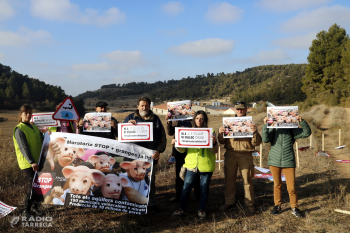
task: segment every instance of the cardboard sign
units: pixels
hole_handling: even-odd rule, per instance
[[[111,132],[111,113],[101,112],[92,112],[94,113],[89,113],[85,114],[84,119],[83,132]]]
[[[184,120],[188,120],[193,118],[192,113],[191,105],[191,101],[190,100],[184,100],[186,101],[170,102],[167,103],[168,115],[168,121],[175,121]]]
[[[273,177],[272,174],[255,174],[254,177],[256,178],[267,179],[271,181],[273,181]],[[285,177],[282,173],[281,178],[283,182],[286,181]]]
[[[191,128],[175,127],[175,136],[176,142],[175,147],[194,148],[211,148],[213,147],[212,138],[211,139],[212,133],[212,128]]]
[[[260,153],[258,151],[254,151],[253,153],[252,151],[252,156],[256,157],[260,157]]]
[[[7,205],[4,203],[0,201],[0,218],[4,217],[10,213],[18,207],[14,207]]]
[[[62,120],[71,121],[75,121],[76,119],[80,119],[79,115],[71,98],[69,97],[67,97],[60,106],[54,113],[52,118],[56,120]]]
[[[60,127],[61,125],[59,120],[54,120],[52,117],[54,113],[55,112],[52,112],[48,113],[33,113],[32,115],[31,122],[33,122],[36,126],[41,127]]]
[[[345,147],[347,145],[343,145],[343,146],[336,147],[335,149],[341,149]]]
[[[330,154],[323,151],[319,151],[314,155],[317,156],[322,156],[327,157],[331,157],[331,155]]]
[[[298,121],[296,117],[298,116],[298,106],[289,106],[285,107],[267,107],[267,117],[269,117],[269,119],[267,122],[267,128],[298,128]]]
[[[223,126],[225,127],[225,131],[223,135],[224,138],[242,138],[253,137],[253,131],[251,128],[252,123],[252,119],[251,115],[246,117],[224,117],[223,120]]]
[[[336,162],[341,163],[350,163],[350,160],[335,160]]]
[[[152,155],[156,152],[140,146],[129,143],[120,143],[115,140],[78,134],[66,133],[51,133],[50,135],[46,134],[43,144],[43,148],[40,156],[39,163],[42,168],[41,172],[35,174],[32,190],[32,199],[36,201],[40,201],[44,200],[43,204],[61,205],[82,208],[80,207],[108,210],[140,215],[147,213],[147,208],[151,183],[151,171],[153,164]],[[131,190],[131,193],[123,193],[124,188]],[[125,171],[120,171],[121,167]]]
[[[270,170],[265,168],[254,166],[254,168],[261,172],[265,173],[270,172]]]
[[[145,122],[141,123],[138,123],[134,125],[130,123],[119,123],[118,126],[118,141],[121,142],[132,142],[149,141],[153,141],[153,122]]]
[[[308,149],[311,147],[309,146],[305,146],[303,147],[299,147],[298,149],[299,151],[303,151]]]

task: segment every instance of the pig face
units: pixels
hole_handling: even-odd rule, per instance
[[[105,122],[109,122],[110,121],[110,117],[108,116],[107,116],[103,118]]]
[[[94,164],[95,169],[97,169],[103,172],[107,172],[110,170],[110,166],[114,164],[115,163],[115,159],[106,155],[93,155],[89,157],[89,161],[93,166]]]
[[[287,111],[286,111],[282,113],[282,117],[283,116],[287,117],[289,115]]]
[[[292,118],[291,117],[287,117],[285,118],[286,122],[287,123],[291,123],[292,122]]]
[[[146,171],[151,165],[151,163],[135,160],[131,162],[124,161],[126,162],[124,162],[120,163],[120,165],[123,169],[127,171],[128,177],[132,179],[134,181],[138,181],[136,182],[142,181],[145,177]]]
[[[294,117],[296,117],[298,113],[298,110],[295,110],[291,112],[291,115]]]
[[[284,117],[283,116],[280,116],[276,117],[278,123],[284,123]]]
[[[63,138],[57,137],[59,138],[56,138],[57,143],[60,147],[60,153],[57,154],[57,159],[60,165],[63,167],[70,165],[76,158],[78,155],[78,157],[82,157],[85,153],[84,149],[80,148],[70,147],[65,146],[65,141],[67,141]]]
[[[122,191],[122,188],[127,186],[128,182],[129,181],[125,178],[118,176],[114,174],[109,174],[107,175],[106,175],[105,179],[101,187],[103,197],[111,198],[115,199],[119,199],[120,195]]]
[[[89,190],[92,185],[100,186],[104,183],[105,176],[102,172],[95,169],[91,169],[85,166],[79,166],[75,167],[71,166],[67,166],[62,169],[62,172],[65,178],[69,179],[69,188],[71,192],[71,193],[87,195],[89,191]]]

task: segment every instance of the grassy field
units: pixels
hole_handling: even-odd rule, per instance
[[[342,129],[342,144],[346,144],[350,138],[348,123],[349,119],[349,113],[347,109],[339,108],[328,108],[324,106],[316,106],[301,114],[305,118],[312,128],[312,149],[304,151],[299,151],[300,159],[300,166],[297,170],[296,181],[300,208],[305,214],[304,218],[298,219],[291,215],[288,193],[284,185],[282,194],[283,212],[277,216],[269,215],[273,205],[273,182],[261,179],[254,179],[256,213],[248,215],[245,211],[242,180],[237,179],[237,205],[234,209],[224,212],[217,208],[224,203],[224,183],[223,162],[220,171],[218,163],[211,182],[209,199],[206,211],[208,217],[204,220],[197,219],[197,209],[198,205],[191,193],[188,210],[189,214],[181,218],[172,218],[171,214],[179,207],[179,203],[169,203],[168,200],[175,195],[175,176],[174,167],[165,163],[171,152],[170,142],[173,137],[168,137],[168,143],[166,151],[162,154],[160,162],[157,166],[156,180],[158,205],[162,208],[162,212],[157,214],[152,213],[142,216],[138,216],[102,210],[51,206],[42,206],[45,215],[52,217],[52,228],[28,227],[22,227],[20,222],[12,228],[10,222],[13,216],[19,216],[19,212],[15,211],[0,220],[0,232],[7,232],[118,232],[281,232],[350,232],[350,226],[349,215],[334,212],[335,208],[350,210],[349,173],[350,164],[337,164],[334,159],[350,159],[350,150],[346,147],[341,150],[333,150],[338,144],[338,128]],[[24,195],[24,174],[20,171],[16,160],[12,138],[13,129],[17,123],[18,112],[0,111],[0,157],[1,161],[0,180],[0,201],[12,206],[21,207]],[[325,134],[325,151],[331,154],[331,158],[314,156],[317,151],[321,150],[321,133]],[[217,131],[222,124],[222,117],[216,116],[210,116],[208,125]],[[261,133],[262,122],[265,113],[254,113],[253,120]],[[267,160],[270,144],[263,144],[263,167],[267,168]],[[298,147],[310,145],[310,138],[298,140]],[[120,122],[128,114],[113,114]],[[224,158],[225,149],[221,146],[221,158]],[[254,158],[255,165],[259,167],[259,158]]]

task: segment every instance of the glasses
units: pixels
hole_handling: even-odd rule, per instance
[[[244,105],[247,104],[243,101],[240,101],[235,103],[237,104],[235,105],[244,104]]]

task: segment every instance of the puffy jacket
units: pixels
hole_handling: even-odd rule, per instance
[[[300,123],[301,128],[285,129],[267,128],[266,124],[263,125],[262,134],[262,140],[266,143],[271,142],[271,148],[269,154],[268,161],[268,165],[278,167],[296,167],[295,157],[293,145],[296,140],[300,138],[308,138],[311,134],[311,130],[309,126],[305,120],[303,120]]]

